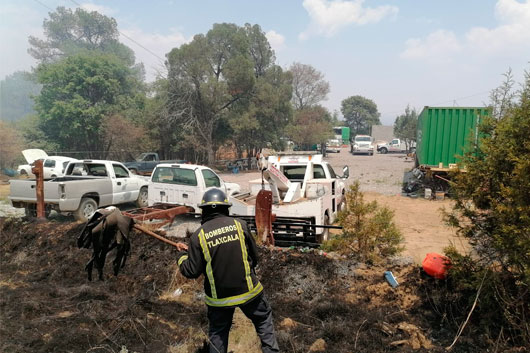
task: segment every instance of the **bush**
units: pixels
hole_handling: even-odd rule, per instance
[[[468,153],[462,158],[468,172],[456,174],[453,187],[455,202],[452,212],[446,215],[447,221],[458,229],[459,234],[468,239],[473,248],[473,255],[459,255],[453,249],[449,255],[453,261],[452,273],[455,290],[460,291],[463,296],[469,295],[470,289],[476,292],[483,282],[481,298],[473,314],[480,318],[482,327],[496,337],[510,333],[512,341],[530,345],[530,325],[528,321],[530,314],[530,133],[530,77],[527,73],[526,80],[515,104],[506,104],[509,108],[497,119],[492,118],[483,120],[479,128],[481,138],[477,153]]]
[[[345,195],[345,200],[344,209],[338,213],[338,223],[343,227],[343,231],[341,235],[326,242],[323,246],[324,249],[330,251],[336,251],[343,254],[349,254],[353,253],[358,256],[361,260],[369,262],[376,262],[399,253],[404,249],[400,245],[403,241],[402,235],[393,221],[394,212],[386,207],[378,205],[376,201],[368,202],[364,201],[364,195],[360,190],[360,186],[357,180],[353,185],[351,185]]]

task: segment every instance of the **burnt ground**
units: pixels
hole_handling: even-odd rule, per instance
[[[105,266],[105,281],[88,282],[84,268],[92,250],[76,248],[76,240],[82,226],[76,223],[27,223],[22,220],[0,218],[0,352],[202,352],[207,330],[206,309],[201,300],[202,281],[186,281],[176,270],[175,249],[142,234],[131,234],[132,251],[127,263],[118,276],[112,275],[111,264]],[[274,311],[281,352],[443,352],[453,339],[459,324],[447,319],[432,302],[431,291],[439,287],[439,283],[424,277],[417,266],[393,264],[382,267],[371,267],[345,259],[337,259],[291,249],[263,248],[258,272]],[[464,332],[453,352],[484,352],[489,344],[470,329]],[[383,271],[391,269],[401,284],[394,290],[383,280]],[[114,258],[111,252],[108,263]]]

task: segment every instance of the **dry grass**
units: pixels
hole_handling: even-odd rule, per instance
[[[202,278],[199,280],[189,280],[182,275],[178,269],[178,265],[175,263],[171,268],[172,276],[168,288],[162,292],[158,299],[176,302],[186,305],[190,305],[198,301],[196,294],[197,293],[202,291]]]
[[[261,344],[252,323],[239,308],[237,308],[234,315],[233,324],[230,332],[229,341],[229,349],[234,352],[261,353]]]
[[[8,184],[0,183],[0,201],[7,200],[8,200],[7,198],[10,192],[10,185]]]

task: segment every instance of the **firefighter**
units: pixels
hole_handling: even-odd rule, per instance
[[[262,345],[262,352],[279,352],[278,346],[273,326],[272,310],[263,292],[263,287],[257,278],[254,270],[258,260],[257,247],[246,222],[229,216],[229,208],[231,204],[222,190],[213,188],[204,193],[202,200],[199,206],[202,210],[201,227],[191,236],[188,249],[179,253],[178,263],[181,273],[188,278],[197,278],[203,273],[205,277],[204,283],[205,299],[209,324],[209,352],[227,352],[228,339],[235,308],[239,307],[242,311],[253,323]]]

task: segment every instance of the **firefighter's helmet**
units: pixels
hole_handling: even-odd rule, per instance
[[[198,207],[202,208],[206,207],[210,207],[214,208],[218,206],[225,206],[229,207],[233,205],[228,201],[228,198],[224,192],[221,189],[213,188],[206,191],[203,195],[202,200]]]

